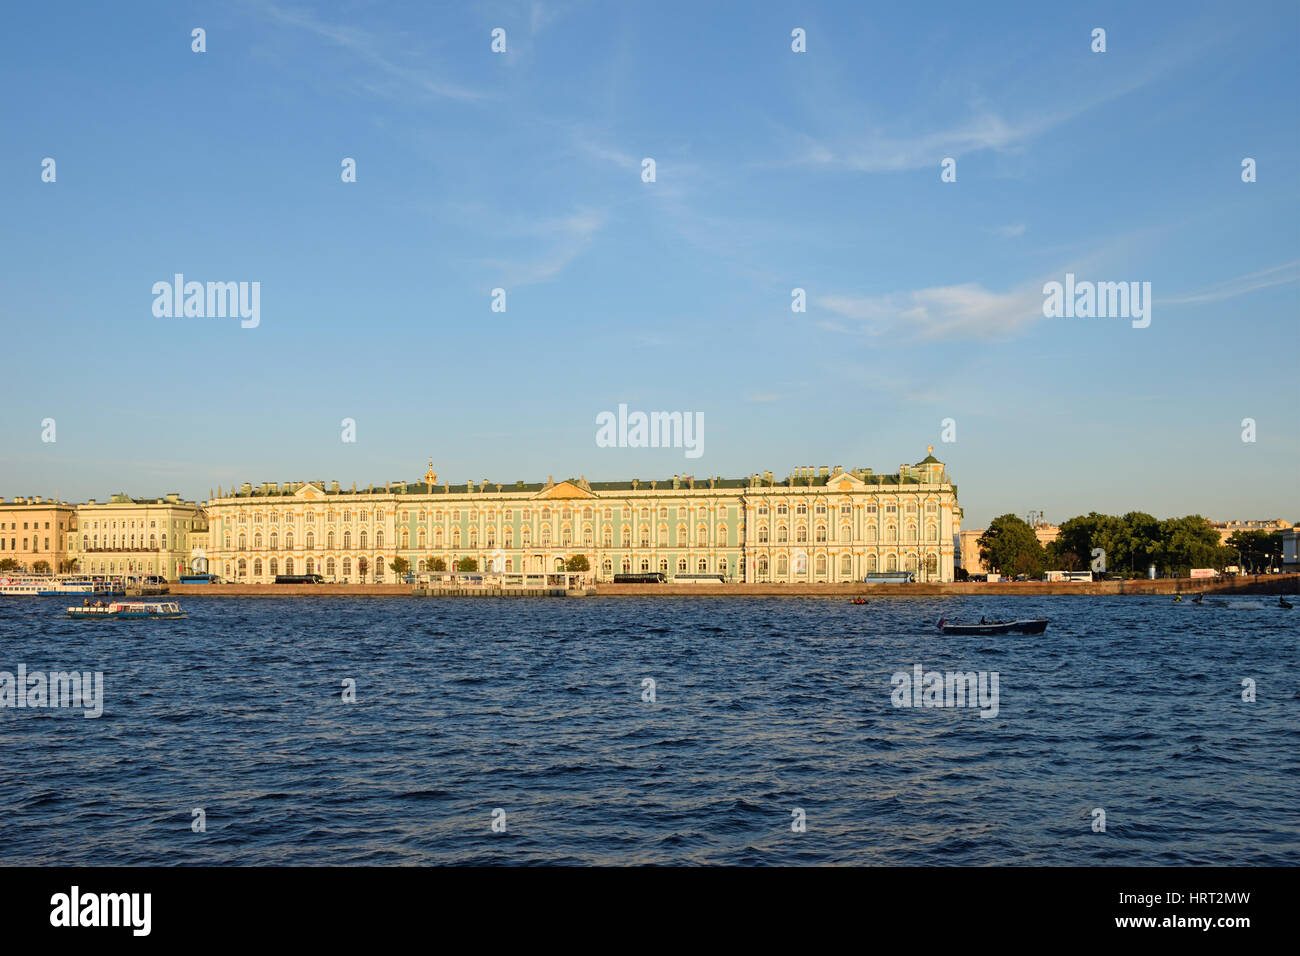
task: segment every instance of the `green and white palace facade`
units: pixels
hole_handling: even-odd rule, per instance
[[[508,485],[486,481],[439,485],[431,464],[422,482],[343,489],[335,482],[261,483],[214,494],[205,509],[208,524],[205,547],[194,549],[190,564],[234,582],[271,583],[277,574],[318,574],[332,582],[397,582],[391,563],[400,556],[417,575],[441,559],[448,570],[469,557],[482,572],[535,573],[562,570],[569,557],[585,554],[595,581],[610,581],[616,573],[716,574],[737,582],[848,582],[876,572],[914,571],[918,580],[952,581],[954,573],[954,543],[961,524],[956,487],[949,479],[944,464],[931,455],[892,474],[875,474],[869,469],[801,467],[782,480],[767,472],[736,479],[674,476],[665,480],[590,482],[584,478]]]

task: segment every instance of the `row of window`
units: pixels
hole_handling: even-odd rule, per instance
[[[31,538],[31,551],[36,554],[42,550],[46,551],[50,550],[49,538],[44,538],[44,548],[39,547],[40,539],[35,538]],[[18,538],[10,538],[8,539],[0,538],[0,551],[6,550],[6,540],[8,544],[7,550],[19,550],[17,546]],[[22,541],[22,551],[28,551],[29,539],[25,537],[21,539]]]
[[[650,506],[614,508],[606,506],[602,509],[587,507],[576,509],[567,507],[553,510],[547,506],[538,509],[540,519],[549,521],[554,515],[568,521],[578,517],[584,520],[592,520],[599,509],[604,520],[628,519],[634,516],[647,520],[654,518],[656,509]],[[453,521],[476,520],[481,516],[477,506],[464,509],[432,509],[434,521],[442,521],[445,517]],[[339,514],[331,510],[323,513],[309,511],[286,516],[290,519],[301,519],[311,524],[319,518],[333,523]],[[273,510],[268,513],[254,512],[251,516],[252,524],[262,524],[267,516],[271,524],[281,523],[281,512]],[[420,509],[414,512],[406,509],[400,512],[401,523],[409,523],[414,513],[418,522],[426,521],[430,512]],[[373,513],[359,512],[358,521],[365,523],[384,520],[387,512],[379,509]],[[826,500],[817,500],[812,507],[815,514],[824,516],[829,509]],[[810,505],[804,500],[794,504],[795,515],[807,515]],[[786,502],[779,502],[772,509],[780,516],[788,515],[790,507]],[[907,514],[918,513],[918,502],[908,500],[903,508]],[[659,519],[670,518],[670,506],[660,505],[657,509]],[[488,521],[495,521],[498,515],[495,508],[486,508],[482,514]],[[938,512],[938,502],[930,501],[925,504],[925,512],[932,515]],[[514,521],[514,508],[503,508],[501,514],[505,521]],[[696,506],[676,505],[678,509],[714,510],[719,506]],[[841,516],[850,517],[852,504],[840,503],[839,509]],[[886,514],[898,513],[898,504],[890,502],[882,508]],[[249,513],[241,513],[234,517],[238,524],[248,524],[250,517]],[[769,503],[763,502],[756,508],[761,517],[769,514]],[[863,506],[868,514],[877,514],[877,503],[868,503]],[[522,508],[521,520],[532,520],[532,508]],[[352,511],[341,511],[342,523],[352,523]]]
[[[137,550],[137,536],[133,534],[129,535],[112,535],[104,534],[102,547],[117,550]],[[82,534],[82,550],[97,550],[101,549],[100,538],[98,534]],[[167,536],[164,532],[160,538],[156,535],[149,535],[147,550],[159,550],[159,543],[162,551],[167,549]],[[138,539],[139,550],[146,550],[146,537],[142,533]]]
[[[894,524],[886,524],[882,540],[887,543],[898,542],[898,531]],[[909,543],[917,542],[919,533],[916,524],[907,524],[904,533],[904,540]],[[869,523],[864,530],[862,541],[875,542],[878,538],[877,526]],[[838,542],[846,543],[852,540],[852,533],[850,525],[844,523],[839,529]],[[827,543],[827,528],[819,523],[813,531],[816,543]],[[801,524],[795,527],[795,543],[806,543],[808,539],[808,529]],[[760,525],[756,530],[757,543],[764,544],[769,543],[769,531],[766,525]],[[934,524],[927,524],[924,538],[928,542],[938,542],[938,529]],[[789,539],[787,528],[783,525],[778,525],[775,532],[775,543],[786,543]]]

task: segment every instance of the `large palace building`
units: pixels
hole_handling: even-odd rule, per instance
[[[805,467],[778,481],[769,471],[738,479],[679,477],[655,481],[588,482],[585,478],[507,485],[489,482],[439,485],[431,463],[423,481],[345,490],[336,482],[262,483],[216,493],[207,504],[206,547],[192,549],[191,565],[236,582],[272,582],[277,574],[321,574],[328,582],[396,581],[391,563],[403,557],[415,573],[471,559],[479,570],[511,573],[561,570],[569,556],[586,555],[594,579],[607,582],[617,573],[717,574],[732,582],[845,582],[878,572],[914,571],[918,580],[953,581],[955,535],[961,527],[957,493],[942,463],[931,455],[886,476],[864,469]]]

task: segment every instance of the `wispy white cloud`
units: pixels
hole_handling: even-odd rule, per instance
[[[553,279],[585,252],[595,237],[605,226],[607,217],[604,211],[580,208],[567,216],[529,221],[516,221],[506,226],[506,234],[534,239],[549,245],[541,256],[525,260],[495,259],[483,260],[484,264],[499,269],[502,282],[509,287],[525,286]]]
[[[1218,301],[1243,295],[1265,288],[1294,283],[1300,281],[1300,260],[1295,260],[1290,262],[1219,283],[1202,291],[1185,296],[1157,299],[1160,304],[1183,304]]]
[[[1022,223],[1011,224],[994,227],[989,230],[994,235],[1004,238],[1015,238],[1025,234],[1027,227]]]
[[[993,292],[976,283],[943,286],[872,296],[825,295],[815,300],[817,306],[842,318],[856,321],[857,327],[840,325],[839,331],[860,332],[873,336],[889,334],[909,334],[926,339],[962,336],[989,339],[1006,335],[1042,317],[1042,282],[1025,284],[1007,292]]]
[[[403,65],[395,61],[386,51],[384,42],[377,36],[354,26],[328,23],[306,10],[281,8],[271,3],[260,8],[267,17],[283,25],[301,30],[332,43],[352,53],[397,83],[399,90],[411,90],[431,96],[466,101],[485,98],[485,94],[439,78],[422,68]],[[397,91],[382,84],[365,82],[360,85],[374,93],[393,93]]]

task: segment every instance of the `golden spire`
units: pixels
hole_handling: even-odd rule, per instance
[[[927,446],[927,450],[928,454],[932,455],[933,453],[934,447],[932,444]]]
[[[429,461],[429,466],[424,476],[426,485],[431,489],[436,480],[436,473],[433,472],[432,459],[430,456]]]

